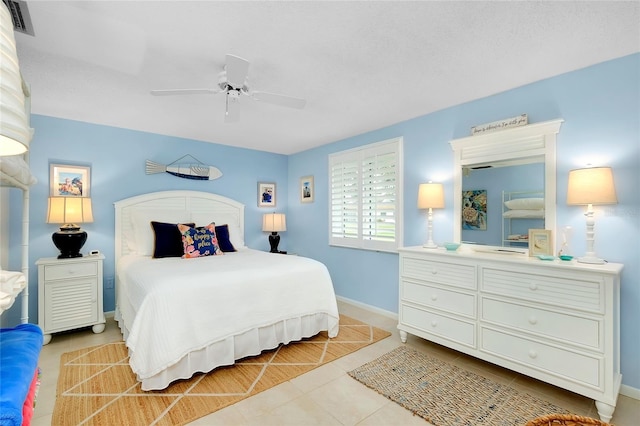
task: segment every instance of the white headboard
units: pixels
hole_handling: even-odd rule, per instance
[[[209,215],[220,223],[238,226],[244,241],[244,204],[223,196],[206,192],[184,190],[162,191],[140,195],[114,202],[115,210],[115,261],[130,252],[125,236],[133,232],[131,217],[133,211],[153,209],[159,211],[166,210],[185,210],[194,215]]]

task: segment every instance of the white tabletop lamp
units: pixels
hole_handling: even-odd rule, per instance
[[[602,259],[598,258],[595,253],[594,248],[595,235],[594,228],[595,223],[594,216],[593,205],[616,204],[617,200],[612,171],[610,167],[596,167],[594,168],[577,169],[569,171],[567,198],[567,205],[587,205],[586,217],[587,233],[586,239],[587,245],[587,251],[585,256],[577,259],[580,263],[601,264],[606,262]]]
[[[433,241],[432,233],[433,229],[432,218],[433,220],[433,215],[432,208],[445,208],[444,197],[444,191],[442,183],[434,183],[430,182],[428,183],[419,184],[418,201],[418,209],[428,209],[428,241],[422,246],[426,248],[437,248],[437,245]]]

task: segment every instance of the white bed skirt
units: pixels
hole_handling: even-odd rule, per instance
[[[263,350],[274,349],[279,345],[301,340],[315,335],[322,331],[328,331],[329,337],[336,337],[338,330],[335,318],[325,313],[318,313],[295,318],[286,319],[271,325],[249,330],[243,333],[213,343],[199,350],[193,351],[186,355],[175,364],[155,375],[144,379],[138,378],[144,391],[165,389],[171,382],[180,379],[187,379],[199,372],[208,372],[220,366],[231,365],[237,360],[245,357],[259,355]],[[120,314],[116,307],[115,317],[122,332],[125,342],[129,333]]]

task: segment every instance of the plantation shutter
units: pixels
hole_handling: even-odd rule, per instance
[[[401,243],[400,211],[401,185],[401,138],[365,146],[357,149],[332,154],[329,159],[330,175],[330,244],[332,245],[394,252]]]

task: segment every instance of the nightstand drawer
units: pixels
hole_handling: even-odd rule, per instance
[[[70,263],[55,265],[45,265],[44,270],[44,277],[45,281],[51,280],[68,279],[72,278],[97,275],[97,271],[98,267],[97,262],[93,262],[74,263]]]

